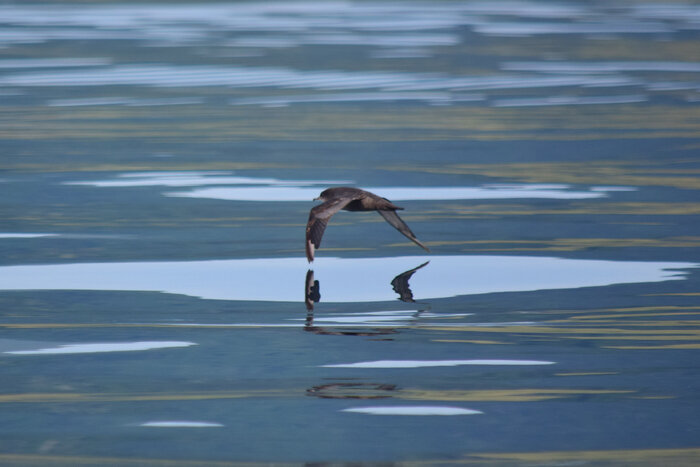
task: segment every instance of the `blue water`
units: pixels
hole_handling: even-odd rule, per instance
[[[387,463],[505,465],[697,465],[700,461],[698,350],[700,114],[700,5],[695,3],[494,1],[368,2],[169,2],[3,3],[0,7],[0,251],[0,463],[11,465],[228,465],[282,463]],[[405,207],[399,214],[431,252],[420,250],[375,213],[341,212],[332,217],[312,265],[304,257],[304,230],[313,200],[325,187],[360,186]]]

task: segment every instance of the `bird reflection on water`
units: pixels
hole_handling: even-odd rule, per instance
[[[410,303],[415,303],[412,292],[409,285],[409,280],[416,271],[426,266],[431,261],[427,261],[422,264],[410,270],[404,272],[396,276],[391,282],[392,287],[395,292],[399,294],[399,300]]]
[[[381,335],[394,334],[398,332],[396,329],[389,328],[373,329],[369,331],[340,331],[314,325],[314,307],[316,303],[320,302],[321,297],[319,280],[315,279],[314,271],[309,269],[306,274],[304,287],[305,291],[305,303],[307,310],[307,315],[305,323],[305,331],[312,332],[317,334],[332,335],[372,336]],[[413,297],[413,292],[411,291],[409,281],[415,272],[427,265],[430,261],[427,261],[418,266],[403,272],[394,277],[391,282],[393,290],[399,295],[398,299],[407,303],[416,303]],[[416,311],[415,317],[430,307],[426,303],[425,307]]]
[[[340,382],[336,383],[331,383],[315,386],[306,390],[307,395],[327,399],[382,399],[394,397],[392,393],[398,389],[397,385],[393,384],[376,383],[346,382]]]
[[[319,302],[321,297],[320,292],[320,285],[319,281],[314,279],[314,271],[309,269],[307,272],[305,282],[305,302],[307,310],[313,310],[315,303]]]

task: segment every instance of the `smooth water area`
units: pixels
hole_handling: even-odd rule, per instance
[[[614,284],[655,282],[686,278],[680,269],[700,266],[691,263],[583,260],[541,257],[509,256],[436,256],[373,258],[325,258],[317,260],[312,267],[316,278],[323,277],[324,301],[336,303],[388,301],[398,298],[388,285],[392,276],[427,262],[426,272],[410,278],[411,289],[425,300],[465,295],[606,286]],[[232,300],[293,302],[305,293],[301,286],[309,266],[304,258],[272,258],[235,260],[88,263],[0,267],[0,290],[87,290],[148,291],[180,294],[211,300]]]
[[[471,1],[288,1],[136,2],[107,0],[90,2],[3,2],[0,10],[0,465],[297,465],[301,464],[472,465],[700,465],[699,272],[700,6],[697,2]],[[331,218],[313,264],[305,259],[304,231],[314,198],[330,186],[357,186],[397,203],[400,215],[431,252],[422,251],[373,212],[339,212]]]

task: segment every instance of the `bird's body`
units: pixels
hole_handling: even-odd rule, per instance
[[[377,211],[388,222],[400,232],[422,248],[429,251],[427,247],[418,240],[408,226],[396,215],[396,210],[404,209],[395,205],[390,201],[367,191],[351,187],[336,187],[324,190],[316,200],[320,200],[324,202],[312,208],[310,212],[306,230],[306,255],[309,262],[313,262],[315,249],[319,248],[324,231],[331,217],[340,210],[355,211]]]

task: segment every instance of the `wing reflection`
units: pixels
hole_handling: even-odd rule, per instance
[[[392,288],[399,296],[399,300],[409,303],[415,303],[412,290],[410,288],[409,281],[415,272],[427,265],[431,261],[427,261],[422,264],[414,268],[401,273],[394,277],[391,282]],[[305,281],[305,304],[308,311],[314,310],[314,304],[320,302],[320,282],[315,279],[313,270],[309,269],[306,274]]]
[[[426,261],[426,262],[410,270],[404,272],[396,276],[391,282],[392,287],[395,292],[399,294],[399,300],[412,303],[415,302],[412,292],[409,285],[409,280],[414,273],[428,264],[431,261]]]

